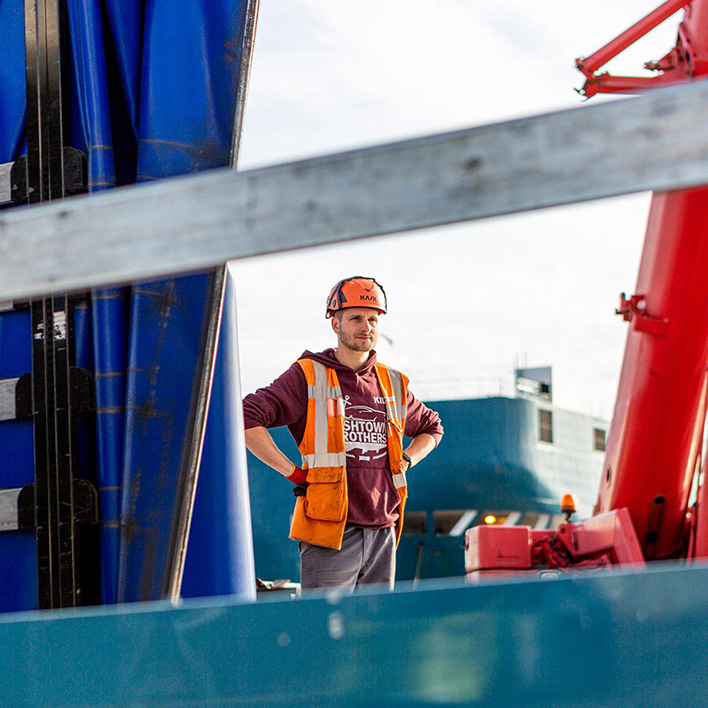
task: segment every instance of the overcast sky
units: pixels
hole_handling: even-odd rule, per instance
[[[640,195],[375,239],[357,243],[233,262],[237,293],[243,389],[247,392],[274,379],[306,349],[319,350],[335,343],[323,312],[327,294],[336,280],[349,275],[373,275],[386,287],[390,313],[383,319],[379,358],[409,374],[418,397],[432,399],[495,393],[510,395],[515,359],[529,366],[554,366],[554,401],[561,406],[606,417],[611,415],[627,325],[613,314],[621,291],[633,293],[650,196]],[[642,0],[595,0],[591,5],[574,0],[495,0],[262,0],[240,161],[243,169],[583,105],[573,88],[583,85],[573,59],[593,52],[659,4]],[[680,13],[608,67],[614,73],[640,73],[643,62],[661,58],[673,45]]]

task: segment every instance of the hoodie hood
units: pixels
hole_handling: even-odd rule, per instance
[[[319,353],[314,353],[307,350],[298,358],[305,359],[311,359],[337,371],[342,372],[353,372],[357,374],[362,374],[373,368],[377,360],[376,352],[372,350],[366,362],[358,369],[354,370],[338,361],[334,353],[334,348],[329,348]]]

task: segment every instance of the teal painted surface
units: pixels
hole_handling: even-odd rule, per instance
[[[500,508],[523,508],[533,502],[535,506],[548,500],[549,493],[541,477],[533,467],[532,446],[527,443],[528,429],[537,430],[532,413],[533,403],[520,399],[491,398],[453,401],[438,401],[428,404],[439,413],[446,433],[439,447],[410,473],[409,509],[430,510],[476,508],[474,504]]]
[[[345,598],[278,600],[241,605],[226,600],[188,601],[178,610],[161,603],[85,610],[7,615],[0,618],[0,706],[4,708],[54,707],[211,708],[234,706],[348,707],[353,706],[623,706],[704,706],[708,685],[705,657],[708,652],[708,568],[682,569],[672,566],[656,566],[644,573],[607,573],[471,587],[438,580],[415,591],[406,588],[391,594],[373,592]]]

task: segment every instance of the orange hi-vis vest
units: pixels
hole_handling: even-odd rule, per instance
[[[297,362],[304,371],[308,387],[308,401],[306,426],[302,440],[299,446],[308,483],[306,495],[297,498],[291,526],[290,538],[340,550],[348,511],[344,409],[344,402],[336,371],[311,359],[302,359]],[[386,426],[389,463],[394,485],[400,495],[399,518],[396,525],[397,541],[400,537],[407,494],[406,474],[400,472],[407,405],[408,377],[377,362],[374,367],[386,404]]]

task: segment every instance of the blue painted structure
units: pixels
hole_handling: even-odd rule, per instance
[[[3,566],[0,575],[0,609],[12,611],[34,608],[37,601],[37,573],[35,537],[33,532],[19,531],[9,534],[0,534],[0,555],[3,559]],[[1,471],[4,486],[10,488],[23,486],[34,481],[32,421],[14,420],[0,424],[0,447],[3,451]],[[27,312],[14,311],[0,314],[0,378],[16,378],[31,369],[31,323]]]
[[[0,620],[0,707],[104,708],[122,706],[148,708],[252,706],[289,706],[311,708],[462,706],[606,706],[667,708],[703,706],[708,689],[705,657],[708,652],[708,567],[685,569],[671,565],[655,565],[645,573],[604,572],[552,580],[531,580],[467,587],[460,581],[428,581],[412,592],[410,585],[391,594],[369,591],[354,596],[268,601],[244,605],[227,598],[185,601],[178,609],[163,603],[4,616]]]
[[[182,491],[180,482],[191,450],[196,400],[204,357],[208,315],[214,303],[212,272],[122,288],[95,290],[77,317],[77,358],[96,375],[96,430],[82,430],[80,457],[84,468],[81,476],[91,476],[99,489],[101,532],[101,596],[104,603],[157,599],[164,593],[168,554]],[[179,4],[164,0],[66,0],[68,27],[63,69],[70,77],[63,99],[66,109],[66,143],[87,155],[89,192],[138,181],[157,179],[229,164],[238,124],[237,88],[242,77],[248,0],[200,0]],[[232,440],[241,422],[233,297],[227,297],[212,398],[183,589],[189,595],[241,594],[255,597],[245,463]],[[0,67],[0,163],[13,161],[24,152],[25,106],[24,0],[8,0],[0,4],[0,35],[3,39]],[[0,612],[37,607],[35,546],[32,532],[0,533],[0,554],[9,561],[0,567]],[[20,487],[33,482],[32,422],[13,421],[0,424],[0,444],[7,435],[0,472],[0,488]],[[0,312],[0,377],[11,378],[32,370],[28,310]]]
[[[566,492],[574,493],[579,501],[579,517],[588,515],[598,487],[603,454],[594,448],[593,429],[606,430],[607,421],[553,406],[549,403],[519,398],[492,397],[488,398],[427,402],[441,417],[446,432],[441,445],[410,473],[406,521],[398,552],[397,580],[464,575],[464,529],[468,526],[482,522],[485,515],[492,512],[501,520],[510,518],[513,522],[546,528],[559,523],[559,498]],[[254,457],[249,454],[249,470],[257,577],[270,580],[279,578],[296,580],[300,577],[296,544],[287,538],[293,499],[290,486]],[[539,441],[539,410],[551,411],[553,419],[553,443]],[[297,448],[286,429],[271,431],[276,442],[293,460],[299,459]],[[462,526],[454,527],[466,511],[475,511]]]

